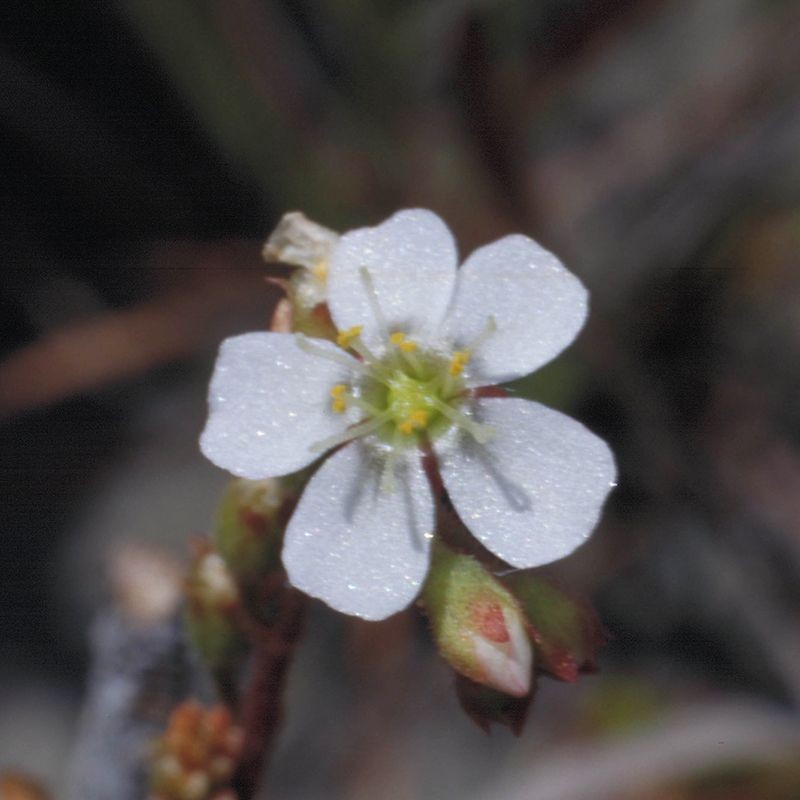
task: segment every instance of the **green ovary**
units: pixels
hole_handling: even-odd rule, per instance
[[[395,369],[377,381],[371,381],[362,389],[364,397],[382,412],[388,413],[389,421],[378,431],[381,437],[394,444],[399,442],[416,443],[423,434],[433,438],[441,434],[453,423],[444,412],[450,408],[455,409],[460,403],[457,396],[462,388],[459,381],[446,378],[446,364],[443,369],[434,367],[424,371],[428,374],[423,378],[415,377],[403,369]]]
[[[388,384],[386,406],[392,413],[392,420],[398,426],[415,417],[421,420],[423,416],[427,417],[427,422],[418,426],[425,429],[433,421],[433,417],[439,413],[436,407],[439,398],[430,384],[418,380],[398,370],[387,382]]]

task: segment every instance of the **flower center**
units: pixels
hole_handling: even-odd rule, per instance
[[[334,413],[345,414],[351,407],[361,410],[361,420],[341,433],[312,446],[312,450],[322,452],[352,439],[373,434],[390,446],[390,462],[395,458],[398,450],[438,437],[454,425],[466,431],[479,443],[485,443],[493,433],[492,428],[477,422],[460,408],[469,396],[463,373],[475,349],[497,329],[491,316],[482,333],[465,349],[454,351],[449,355],[422,348],[403,331],[389,332],[369,273],[363,269],[362,277],[376,320],[386,339],[386,345],[378,356],[373,353],[361,338],[362,324],[338,332],[336,342],[343,349],[353,351],[360,359],[352,383],[335,384],[330,390],[330,407]],[[300,335],[297,344],[307,352],[329,359],[353,369],[352,362],[343,355],[322,350]],[[390,463],[387,474],[392,472]]]
[[[339,333],[338,343],[361,356],[363,367],[360,380],[351,385],[339,384],[331,388],[331,407],[334,412],[343,413],[350,407],[358,407],[364,414],[362,425],[373,423],[370,427],[386,442],[396,446],[416,444],[422,436],[438,436],[463,416],[458,410],[464,399],[464,382],[460,376],[461,368],[453,369],[458,359],[448,359],[442,355],[421,351],[416,342],[408,338],[405,333],[399,331],[389,334],[387,347],[380,357],[376,357],[364,344],[360,336],[360,325]]]
[[[330,389],[332,411],[343,414],[353,406],[363,413],[362,421],[347,430],[348,439],[374,433],[383,441],[396,449],[418,444],[423,439],[436,438],[455,425],[464,429],[480,442],[486,441],[491,433],[490,429],[476,422],[460,409],[468,397],[462,373],[471,356],[471,350],[456,351],[449,357],[442,354],[423,350],[403,332],[397,331],[387,336],[388,345],[378,358],[361,341],[361,325],[339,332],[338,343],[361,356],[360,379],[352,384],[337,384]]]
[[[398,369],[387,381],[387,408],[391,411],[392,421],[402,434],[409,435],[415,430],[424,430],[437,412],[437,404],[439,400],[432,386],[413,377]]]

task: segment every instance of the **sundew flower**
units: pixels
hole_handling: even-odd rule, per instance
[[[233,337],[223,342],[210,386],[210,415],[201,439],[202,452],[215,464],[242,478],[259,479],[293,473],[332,450],[310,480],[287,527],[282,558],[292,585],[343,612],[374,620],[389,616],[412,602],[425,578],[435,526],[435,500],[422,459],[431,453],[457,514],[482,544],[514,568],[530,568],[567,556],[589,536],[615,478],[614,459],[605,443],[573,419],[527,399],[486,396],[485,388],[529,374],[556,356],[573,340],[587,316],[587,291],[556,257],[525,236],[510,235],[473,252],[458,270],[455,243],[447,226],[430,210],[405,210],[377,226],[342,234],[331,251],[327,272],[327,301],[339,335],[337,343],[285,333],[255,332]]]

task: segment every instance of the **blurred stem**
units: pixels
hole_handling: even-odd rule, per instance
[[[287,675],[303,625],[308,598],[297,590],[287,586],[282,589],[277,604],[279,609],[271,625],[257,628],[252,636],[254,649],[249,682],[242,699],[241,715],[244,732],[243,752],[233,784],[239,800],[249,800],[254,797],[263,776],[264,769],[276,741],[283,715],[282,697]]]

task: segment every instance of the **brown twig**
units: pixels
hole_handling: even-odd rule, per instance
[[[233,785],[239,800],[250,800],[255,794],[282,721],[282,698],[287,674],[302,627],[308,598],[300,592],[290,587],[284,587],[278,599],[279,610],[272,624],[258,629],[255,634],[254,649],[249,682],[242,701],[241,720],[244,731],[244,741],[242,755]]]

